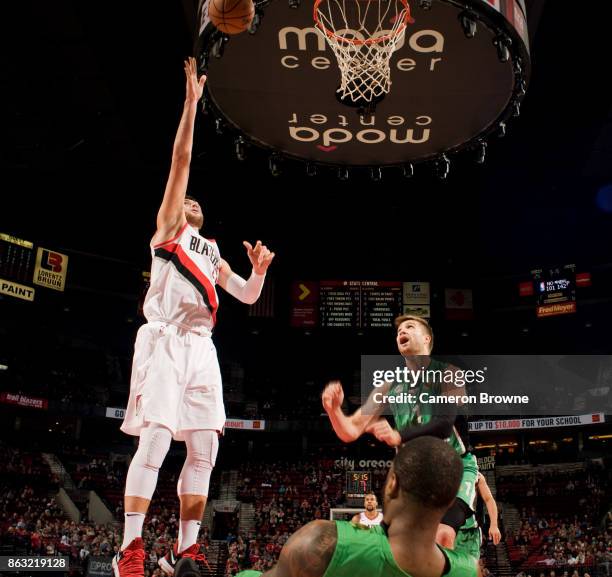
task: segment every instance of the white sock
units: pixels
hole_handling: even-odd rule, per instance
[[[145,518],[145,514],[136,512],[126,512],[124,515],[125,522],[124,529],[124,536],[121,550],[125,549],[134,539],[142,536],[142,529]]]
[[[201,522],[196,520],[180,520],[179,532],[177,550],[179,554],[196,543],[201,524]]]

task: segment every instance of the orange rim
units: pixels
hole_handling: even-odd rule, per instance
[[[313,8],[313,16],[316,26],[328,37],[342,43],[351,44],[357,46],[370,45],[386,41],[400,34],[408,25],[415,22],[411,15],[409,4],[407,0],[399,0],[405,6],[405,15],[402,23],[394,33],[375,38],[371,38],[364,40],[356,39],[352,39],[337,35],[335,32],[326,28],[319,18],[318,13],[318,9],[321,3],[329,0],[315,0]]]

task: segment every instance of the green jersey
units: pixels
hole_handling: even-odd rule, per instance
[[[411,393],[418,402],[401,404],[399,403],[391,404],[397,430],[400,432],[404,429],[429,423],[438,411],[434,409],[440,405],[430,402],[421,402],[420,399],[427,399],[444,394],[453,384],[444,380],[444,372],[449,368],[448,364],[430,357],[430,363],[415,387],[410,387],[410,383],[401,383],[392,388],[390,394]],[[458,415],[449,438],[448,442],[462,458],[463,468],[463,475],[457,497],[461,499],[474,511],[476,499],[476,484],[478,472],[477,460],[467,449],[469,443],[467,437],[468,425],[465,415]],[[478,525],[474,515],[469,515],[461,529],[476,529]],[[464,394],[464,389],[458,389],[456,395]]]
[[[334,553],[325,573],[322,577],[412,577],[397,565],[393,557],[390,545],[384,529],[380,526],[366,527],[344,521],[336,521],[337,535],[337,541]],[[470,555],[440,547],[447,561],[444,577],[477,577],[477,561]],[[244,571],[235,577],[258,577],[257,572],[251,571]]]
[[[401,431],[410,427],[429,423],[435,414],[434,408],[438,406],[434,403],[420,402],[420,398],[429,398],[442,395],[447,388],[453,385],[444,381],[443,376],[449,365],[430,357],[430,364],[425,370],[425,377],[420,377],[416,386],[411,387],[409,383],[399,383],[392,388],[389,395],[412,394],[417,401],[410,403],[394,403],[390,405],[395,420],[396,430]],[[447,442],[462,456],[467,451],[466,446],[456,424]],[[458,389],[457,394],[463,394],[463,390]]]
[[[460,486],[457,497],[461,499],[469,506],[472,511],[476,511],[478,471],[478,466],[476,457],[472,453],[467,453],[462,457],[463,473]],[[468,517],[461,529],[470,529],[479,527],[475,514]]]

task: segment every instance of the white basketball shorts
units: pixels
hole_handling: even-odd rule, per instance
[[[151,422],[162,424],[171,431],[175,440],[184,440],[181,431],[208,429],[222,431],[226,419],[223,401],[221,375],[215,347],[210,334],[193,332],[161,321],[154,321],[144,325],[139,329],[136,340],[128,405],[121,430],[127,434],[139,436],[142,428]]]

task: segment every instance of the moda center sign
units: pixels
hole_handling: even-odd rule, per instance
[[[206,98],[208,107],[247,140],[290,157],[317,163],[363,166],[394,165],[433,158],[443,151],[456,151],[473,144],[493,131],[517,109],[529,77],[528,37],[523,3],[518,0],[467,0],[460,6],[449,0],[433,0],[430,11],[422,9],[418,0],[410,4],[415,22],[408,26],[391,59],[391,88],[372,113],[360,113],[340,101],[337,96],[340,74],[335,56],[314,24],[311,3],[302,2],[294,8],[285,0],[273,0],[261,6],[261,20],[253,34],[239,34],[226,40],[219,58],[219,35],[207,19],[207,2],[200,5],[200,35],[196,48],[202,67],[207,70]],[[466,7],[476,23],[476,35],[468,39],[460,19]],[[366,40],[359,30],[342,29],[342,36]],[[508,47],[508,52],[497,50],[501,43]]]

